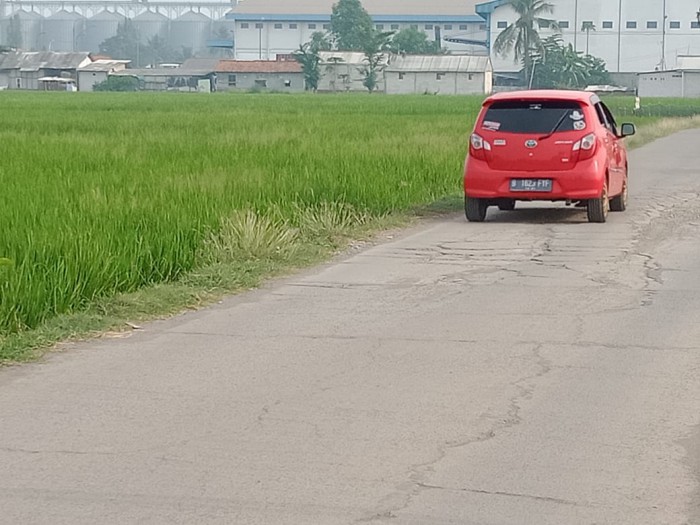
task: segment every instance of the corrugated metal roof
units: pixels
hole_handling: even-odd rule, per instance
[[[113,74],[117,76],[153,77],[170,77],[207,76],[214,72],[210,69],[194,69],[179,67],[177,68],[153,68],[131,69],[126,69],[119,71],[115,71]]]
[[[475,6],[485,0],[440,0],[436,2],[431,2],[424,0],[363,0],[362,5],[372,15],[387,15],[391,14],[404,15],[438,16],[453,15],[467,16],[475,14]],[[243,0],[233,9],[234,17],[236,13],[245,14],[310,14],[314,15],[325,14],[331,14],[333,6],[338,0]]]
[[[4,54],[0,54],[0,69],[20,69],[26,71],[37,71],[41,69],[76,69],[81,66],[90,62],[89,53],[85,52],[59,52],[43,51],[41,52],[15,52]]]
[[[218,64],[216,71],[218,73],[302,73],[301,65],[295,61],[249,61],[221,60]]]
[[[79,68],[80,71],[91,72],[110,72],[114,70],[120,70],[125,68],[127,64],[131,62],[128,60],[98,60]]]
[[[488,56],[474,55],[406,55],[394,59],[387,68],[387,71],[394,72],[456,72],[481,73],[490,69],[490,60]]]
[[[215,58],[189,58],[184,61],[180,67],[183,68],[196,69],[201,70],[208,69],[213,72],[216,68],[220,60],[221,59]]]

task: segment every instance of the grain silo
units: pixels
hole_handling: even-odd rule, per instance
[[[159,13],[147,10],[132,19],[134,25],[139,33],[142,43],[145,44],[156,35],[165,38],[168,33],[168,29],[169,21],[167,17]]]
[[[99,52],[100,44],[105,40],[116,35],[120,23],[124,22],[125,18],[123,15],[113,12],[107,10],[103,10],[86,21],[85,26],[85,31],[76,37],[77,50],[95,53]]]
[[[18,24],[21,36],[18,48],[24,50],[36,50],[39,45],[39,35],[42,30],[41,27],[42,17],[35,12],[23,10],[19,10],[0,20],[0,44],[9,45],[18,43],[16,42],[11,42],[10,31],[13,24]]]
[[[211,36],[213,20],[205,15],[192,11],[188,11],[177,19],[171,22],[170,31],[168,37],[168,42],[171,47],[178,51],[182,51],[185,56],[189,54],[194,55],[203,53],[206,49],[206,42]]]
[[[61,10],[43,21],[43,29],[39,37],[40,49],[65,52],[74,51],[78,51],[78,37],[85,32],[85,18],[78,13]]]

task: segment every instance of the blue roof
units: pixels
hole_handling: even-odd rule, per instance
[[[487,2],[475,5],[475,10],[477,14],[484,15],[488,15],[494,12],[496,8],[500,7],[509,2],[509,0],[492,0]]]

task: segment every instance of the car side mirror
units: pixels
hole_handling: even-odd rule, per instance
[[[620,137],[622,138],[633,135],[636,133],[636,129],[634,124],[629,123],[625,123],[621,125],[621,130]]]

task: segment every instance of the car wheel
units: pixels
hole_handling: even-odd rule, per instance
[[[611,199],[610,200],[610,210],[614,212],[622,212],[626,210],[628,201],[628,182],[626,176],[623,185],[623,189],[621,194]]]
[[[486,217],[488,205],[488,200],[485,199],[473,198],[465,196],[465,214],[468,221],[473,222],[483,222]]]
[[[589,222],[598,223],[602,223],[606,222],[607,217],[610,207],[610,202],[608,197],[607,184],[604,184],[601,196],[598,198],[588,200],[587,210],[588,220]]]
[[[498,203],[498,209],[502,211],[512,211],[515,209],[516,205],[516,201],[513,199],[503,199],[505,200],[500,200]]]

